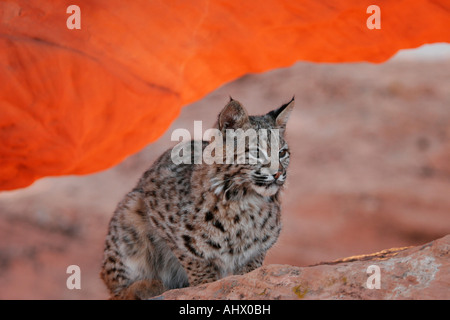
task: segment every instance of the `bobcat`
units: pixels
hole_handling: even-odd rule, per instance
[[[243,274],[261,266],[267,251],[276,242],[281,230],[279,195],[285,181],[290,158],[289,149],[284,137],[286,124],[294,105],[294,98],[279,108],[261,116],[249,116],[242,104],[231,98],[220,113],[215,127],[223,133],[230,129],[244,129],[274,129],[278,136],[267,136],[265,143],[274,138],[278,141],[277,160],[275,173],[263,162],[252,163],[175,164],[171,157],[171,148],[167,151],[145,172],[135,188],[119,203],[110,222],[105,246],[101,277],[110,291],[111,299],[146,299],[162,293],[166,290],[207,283],[232,274]],[[212,141],[202,141],[199,148],[202,152]],[[246,144],[245,153],[249,154],[249,148]]]

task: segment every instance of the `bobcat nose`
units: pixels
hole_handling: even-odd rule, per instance
[[[275,179],[276,180],[282,175],[282,171],[279,170],[273,175]]]

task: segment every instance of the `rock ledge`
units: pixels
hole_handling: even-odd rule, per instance
[[[269,299],[450,299],[450,234],[444,237],[421,246],[413,247],[389,249],[373,254],[350,257],[330,262],[326,262],[307,267],[299,267],[287,265],[266,265],[247,274],[239,276],[230,276],[215,282],[199,286],[167,291],[157,299],[251,299],[256,300]],[[369,288],[377,284],[377,269],[379,273],[379,289]]]

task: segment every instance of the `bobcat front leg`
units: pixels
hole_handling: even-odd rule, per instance
[[[194,286],[205,283],[213,282],[221,278],[221,274],[220,269],[217,264],[212,261],[207,260],[198,258],[198,259],[187,255],[183,253],[180,250],[177,249],[173,250],[175,255],[179,261],[186,273],[188,278],[189,286]]]
[[[237,270],[236,270],[234,274],[237,275],[241,275],[252,271],[262,266],[263,262],[265,258],[265,253],[259,255]]]

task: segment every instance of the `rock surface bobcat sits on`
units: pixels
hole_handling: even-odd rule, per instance
[[[216,128],[225,135],[226,129],[255,129],[275,129],[278,140],[277,170],[269,169],[269,164],[259,161],[253,164],[246,163],[176,164],[172,161],[171,150],[166,151],[143,175],[137,185],[119,204],[110,222],[105,245],[101,276],[110,291],[112,299],[145,299],[162,293],[166,290],[196,285],[217,280],[228,275],[246,273],[262,265],[266,252],[276,241],[281,230],[279,193],[285,181],[290,157],[288,146],[284,138],[286,123],[294,105],[294,98],[279,108],[261,116],[250,116],[239,102],[231,98],[219,115]],[[190,142],[194,150],[203,151],[211,142]],[[267,146],[271,135],[264,138],[258,137],[258,152],[267,154],[268,150],[260,150],[261,143]],[[245,155],[250,152],[246,144]]]

